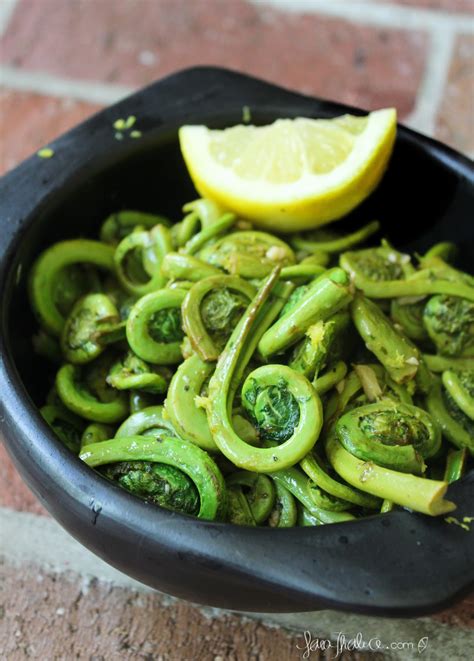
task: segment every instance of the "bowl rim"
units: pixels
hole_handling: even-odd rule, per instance
[[[112,126],[117,118],[132,115],[145,118],[145,135],[156,136],[175,129],[189,119],[189,104],[193,105],[193,116],[205,116],[216,103],[220,109],[218,115],[247,106],[270,113],[277,108],[305,108],[315,116],[332,116],[345,113],[364,114],[364,110],[296,93],[247,75],[217,67],[194,67],[173,74],[104,109],[50,143],[54,157],[39,163],[35,154],[0,179],[0,225],[4,239],[0,247],[0,290],[3,294],[0,306],[0,424],[8,451],[30,487],[56,519],[86,545],[109,562],[107,550],[80,536],[57,502],[56,493],[64,494],[67,505],[77,517],[91,516],[95,525],[122,527],[152,543],[151,534],[158,524],[167,531],[159,543],[162,549],[175,553],[178,544],[182,552],[203,562],[214,563],[241,578],[251,578],[305,611],[321,606],[356,612],[389,615],[417,615],[436,611],[468,593],[474,584],[474,572],[469,560],[469,548],[473,541],[472,532],[461,537],[455,527],[405,511],[376,515],[366,519],[314,528],[274,529],[238,527],[225,523],[203,521],[149,505],[102,478],[66,450],[42,420],[17,372],[9,345],[6,316],[13,279],[24,275],[12,271],[16,251],[26,227],[33,224],[38,210],[80,172],[101,160],[100,150],[107,146],[107,159],[126,158],[140,150],[139,140],[125,144],[114,140]],[[426,548],[441,541],[449,546],[449,563],[453,554],[466,570],[463,576],[451,571],[436,586],[430,571],[421,572],[421,556],[415,571],[409,562],[398,562],[390,541],[408,554],[416,551],[415,538]],[[433,139],[399,125],[397,138],[412,142],[449,170],[474,186],[474,163],[465,156]],[[367,569],[368,554],[376,564],[372,572],[380,576],[374,584],[370,575],[352,576],[350,586],[334,559],[345,555],[333,550],[342,545],[351,549],[351,564],[355,557]],[[474,471],[453,487],[453,494],[462,491],[463,503],[474,500]],[[364,539],[381,531],[385,535],[384,559],[380,562],[380,550],[367,549]],[[299,546],[304,562],[288,571],[287,554]],[[382,574],[388,562],[393,564],[390,585],[384,585]],[[326,577],[308,576],[311,568],[323,573],[333,568],[330,586]],[[53,482],[49,485],[40,484],[44,474]],[[403,580],[408,571],[417,580]],[[217,543],[225,533],[227,543]],[[259,548],[260,558],[250,552]],[[209,548],[210,537],[215,543]]]

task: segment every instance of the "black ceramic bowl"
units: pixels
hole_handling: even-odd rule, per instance
[[[96,233],[100,222],[111,212],[124,207],[179,216],[181,205],[196,196],[180,155],[176,129],[184,123],[205,123],[216,128],[241,122],[243,105],[249,106],[256,124],[293,116],[329,117],[348,112],[362,112],[344,106],[298,95],[246,76],[215,68],[195,68],[173,75],[105,110],[53,142],[54,157],[45,161],[34,155],[0,181],[0,424],[7,448],[25,481],[52,515],[81,543],[122,571],[155,588],[178,597],[213,606],[251,611],[283,612],[330,608],[387,615],[412,615],[430,612],[452,603],[472,587],[474,535],[444,521],[401,511],[343,524],[282,530],[244,528],[193,519],[146,504],[110,483],[70,455],[42,421],[35,406],[44,400],[43,367],[32,354],[31,336],[34,325],[25,289],[30,265],[41,250],[58,239]],[[446,239],[458,241],[462,266],[470,269],[474,260],[474,226],[472,216],[474,193],[474,169],[469,160],[440,144],[400,126],[391,165],[377,191],[351,217],[352,223],[379,217],[385,234],[398,246],[421,251],[434,242]],[[450,497],[458,503],[457,517],[474,514],[474,477],[472,473],[450,489]],[[142,139],[114,139],[113,121],[135,114]]]

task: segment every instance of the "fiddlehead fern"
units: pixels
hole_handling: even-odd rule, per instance
[[[291,467],[272,474],[272,478],[276,484],[280,484],[290,492],[319,523],[334,523],[353,520],[354,516],[348,512],[340,512],[332,511],[321,508],[316,505],[310,495],[308,485],[308,478],[302,471],[295,467]]]
[[[106,219],[101,226],[100,233],[100,239],[101,241],[115,246],[124,238],[133,232],[137,227],[148,231],[158,224],[169,227],[171,223],[168,219],[160,215],[146,213],[138,211],[128,210],[124,210],[110,214]]]
[[[382,466],[403,472],[421,474],[425,471],[425,460],[436,454],[441,444],[441,434],[439,428],[426,411],[415,406],[404,404],[387,399],[353,409],[341,416],[335,425],[335,435],[343,447],[354,456],[366,462],[370,461]]]
[[[41,323],[47,331],[55,335],[60,335],[65,322],[65,315],[69,310],[61,310],[57,300],[66,296],[60,290],[66,288],[71,291],[71,281],[64,269],[79,264],[91,264],[101,269],[113,271],[113,248],[97,241],[79,239],[77,240],[65,241],[57,243],[42,253],[35,263],[33,267],[30,279],[30,296],[32,305]],[[83,287],[77,286],[73,279],[72,288],[73,295],[68,297],[68,305],[72,305],[83,292]]]
[[[474,303],[462,298],[451,296],[433,296],[425,306],[423,314],[423,322],[430,338],[441,355],[460,357],[474,357]]]
[[[305,336],[293,349],[288,364],[291,368],[303,374],[310,379],[318,376],[319,372],[325,368],[329,360],[337,360],[345,349],[344,354],[350,346],[350,338],[347,332],[350,324],[350,317],[347,311],[340,311],[325,321],[318,321],[307,329]]]
[[[126,324],[126,334],[128,342],[133,351],[142,359],[154,364],[167,365],[179,363],[182,358],[180,344],[183,337],[183,332],[181,326],[181,307],[187,292],[181,289],[162,289],[146,295],[139,299],[132,308]]]
[[[396,383],[404,383],[411,380],[416,376],[420,366],[421,358],[418,348],[409,340],[396,330],[389,320],[375,303],[364,297],[357,295],[354,300],[351,307],[352,318],[357,329],[367,347],[379,360]]]
[[[78,454],[81,447],[81,436],[84,425],[82,420],[64,407],[51,404],[49,404],[40,408],[40,414],[55,434],[68,449],[75,454]]]
[[[107,383],[114,388],[118,390],[141,390],[148,393],[157,394],[166,392],[168,385],[168,381],[158,368],[152,367],[129,351],[112,365],[106,379]]]
[[[356,287],[361,290],[370,298],[390,298],[422,296],[432,294],[443,294],[459,296],[474,302],[474,280],[446,264],[440,258],[421,258],[421,270],[415,270],[408,255],[401,254],[386,244],[379,248],[362,250],[344,253],[340,256],[339,265],[348,272]]]
[[[342,269],[331,269],[320,276],[308,286],[299,300],[268,329],[260,341],[258,347],[261,354],[265,357],[278,353],[295,343],[304,335],[310,326],[320,321],[324,321],[349,304],[352,297],[348,288],[348,277]]]
[[[128,403],[126,395],[108,386],[106,380],[112,359],[105,354],[89,365],[81,366],[66,364],[61,367],[56,376],[56,386],[59,396],[65,407],[82,417],[93,422],[112,423],[118,422],[125,418],[128,412]]]
[[[229,276],[221,275],[204,279],[194,284],[184,299],[182,306],[182,315],[183,327],[194,349],[204,361],[217,361],[222,349],[235,326],[255,294],[255,289],[251,284],[236,276]]]
[[[235,223],[237,219],[235,215],[231,213],[225,213],[222,217],[218,219],[212,224],[204,228],[197,234],[188,240],[182,249],[182,253],[192,255],[196,253],[208,243],[229,230]]]
[[[242,488],[245,497],[248,503],[253,519],[257,525],[263,523],[269,516],[274,506],[275,502],[276,494],[274,485],[271,479],[266,475],[244,471],[238,471],[230,475],[226,481],[228,487],[233,487],[237,486]]]
[[[173,250],[171,235],[168,229],[162,225],[157,225],[149,231],[136,231],[126,236],[118,245],[115,250],[114,259],[116,274],[123,288],[132,295],[141,296],[154,291],[165,285],[166,280],[161,271],[161,266],[165,255]]]
[[[103,352],[110,338],[117,339],[126,335],[124,325],[120,323],[120,318],[117,309],[110,299],[105,294],[89,294],[76,303],[66,321],[61,336],[61,348],[64,356],[69,363],[82,364],[92,361]]]
[[[446,461],[446,466],[443,479],[450,484],[451,483],[463,477],[467,466],[468,456],[468,451],[466,447],[460,450],[449,450]]]
[[[295,263],[294,253],[286,243],[272,235],[263,232],[251,231],[243,231],[230,234],[220,239],[216,242],[200,251],[199,257],[213,266],[221,268],[233,275],[238,275],[244,278],[263,278],[269,275],[276,265],[289,266]]]
[[[269,527],[275,527],[284,528],[296,526],[297,516],[297,507],[295,499],[291,492],[279,482],[275,482],[275,503],[267,521]]]
[[[200,518],[212,520],[225,518],[226,509],[226,488],[224,478],[214,461],[202,450],[191,443],[180,439],[168,437],[160,439],[133,436],[118,438],[87,446],[81,452],[80,458],[91,467],[96,467],[124,462],[143,462],[154,465],[165,464],[186,475],[192,482],[199,495],[199,503],[196,514]],[[181,478],[177,488],[166,488],[166,482],[157,490],[160,495],[159,504],[173,509],[180,505],[183,487]],[[148,488],[140,485],[143,475],[132,479],[131,475],[128,483],[135,494],[142,496],[147,494]],[[188,501],[189,484],[186,480],[184,492],[186,496],[184,503]],[[156,472],[148,466],[143,470],[138,469],[139,473]],[[175,494],[178,501],[169,498],[170,493]],[[163,479],[163,473],[157,480]],[[194,497],[191,502],[196,502]]]
[[[194,354],[181,364],[173,377],[169,386],[165,407],[166,413],[173,426],[182,437],[209,451],[217,451],[218,449],[210,431],[205,411],[196,406],[196,398],[203,396],[203,389],[214,370],[214,365],[203,361],[198,355]]]
[[[424,342],[428,339],[428,334],[423,323],[423,314],[426,303],[425,300],[408,303],[404,303],[402,299],[393,299],[390,308],[390,315],[393,321],[399,325],[405,335],[413,341]]]
[[[472,420],[474,420],[474,370],[465,370],[457,372],[453,370],[447,370],[442,375],[443,385],[459,409]]]
[[[426,401],[426,408],[442,430],[443,436],[449,441],[460,449],[467,448],[470,453],[474,456],[474,422],[472,418],[465,414],[455,401],[450,393],[445,389],[441,383],[437,383],[428,394]],[[470,390],[466,389],[468,395]]]
[[[114,434],[114,427],[105,424],[99,423],[90,423],[84,430],[81,437],[81,448],[85,446],[94,443],[98,443],[110,439]]]
[[[271,448],[253,448],[243,441],[234,430],[230,416],[236,386],[261,335],[278,313],[280,305],[275,309],[264,307],[279,276],[276,270],[262,287],[233,332],[219,361],[209,385],[209,395],[205,402],[209,425],[214,441],[225,456],[240,468],[260,472],[272,472],[293,464],[304,456],[313,446],[317,439],[322,423],[321,403],[307,379],[285,366],[264,366],[251,373],[244,383],[242,390],[242,402],[248,412],[250,408],[256,423],[274,437],[286,438],[281,445]],[[289,425],[282,418],[283,411],[279,410],[278,404],[283,398],[296,403],[292,420]],[[255,409],[246,395],[256,394]],[[282,421],[284,429],[279,431]]]
[[[117,482],[124,489],[144,500],[168,509],[196,516],[199,511],[199,494],[193,482],[185,473],[171,465],[141,461],[123,461],[103,467],[100,471],[107,479]]]
[[[115,435],[116,438],[136,436],[144,436],[154,438],[158,440],[165,437],[179,437],[170,421],[166,419],[163,405],[148,407],[129,416],[120,426]]]
[[[295,249],[311,253],[339,253],[347,250],[363,242],[378,231],[380,227],[379,221],[372,221],[358,230],[346,235],[338,235],[335,233],[324,230],[318,230],[301,235],[297,235],[291,240],[291,244]]]
[[[190,255],[186,255],[175,253],[169,253],[164,257],[161,269],[162,275],[169,279],[182,280],[188,280],[193,282],[197,282],[204,278],[223,275],[221,270],[208,264],[201,260]]]
[[[419,512],[434,516],[447,513],[456,508],[455,504],[444,499],[448,484],[444,481],[432,480],[382,467],[371,461],[364,461],[354,456],[343,447],[334,435],[330,434],[326,442],[326,453],[331,464],[337,473],[348,483],[373,495]]]

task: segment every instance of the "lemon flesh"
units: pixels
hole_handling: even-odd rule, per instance
[[[372,192],[379,182],[387,166],[396,136],[396,109],[382,109],[361,117],[346,115],[329,120],[301,118],[276,120],[273,124],[261,127],[241,125],[222,130],[212,130],[200,125],[185,125],[179,130],[180,147],[190,175],[199,194],[212,200],[241,216],[250,219],[260,227],[285,233],[314,228],[346,215]]]

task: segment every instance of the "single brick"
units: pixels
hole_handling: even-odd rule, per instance
[[[442,103],[437,118],[436,137],[465,153],[474,153],[474,36],[462,35],[457,38]]]
[[[181,68],[201,64],[221,65],[244,71],[297,90],[369,108],[396,106],[402,117],[411,111],[423,71],[426,52],[426,36],[420,32],[384,29],[352,24],[348,21],[311,14],[299,14],[248,4],[242,0],[173,0],[121,2],[113,0],[65,2],[61,0],[43,0],[39,2],[21,0],[0,46],[1,60],[6,64],[32,70],[41,70],[66,77],[123,83],[140,86]]]
[[[61,99],[4,89],[0,91],[0,175],[12,168],[28,156],[45,146],[48,142],[75,125],[100,108],[88,103],[80,102],[70,99]]]

